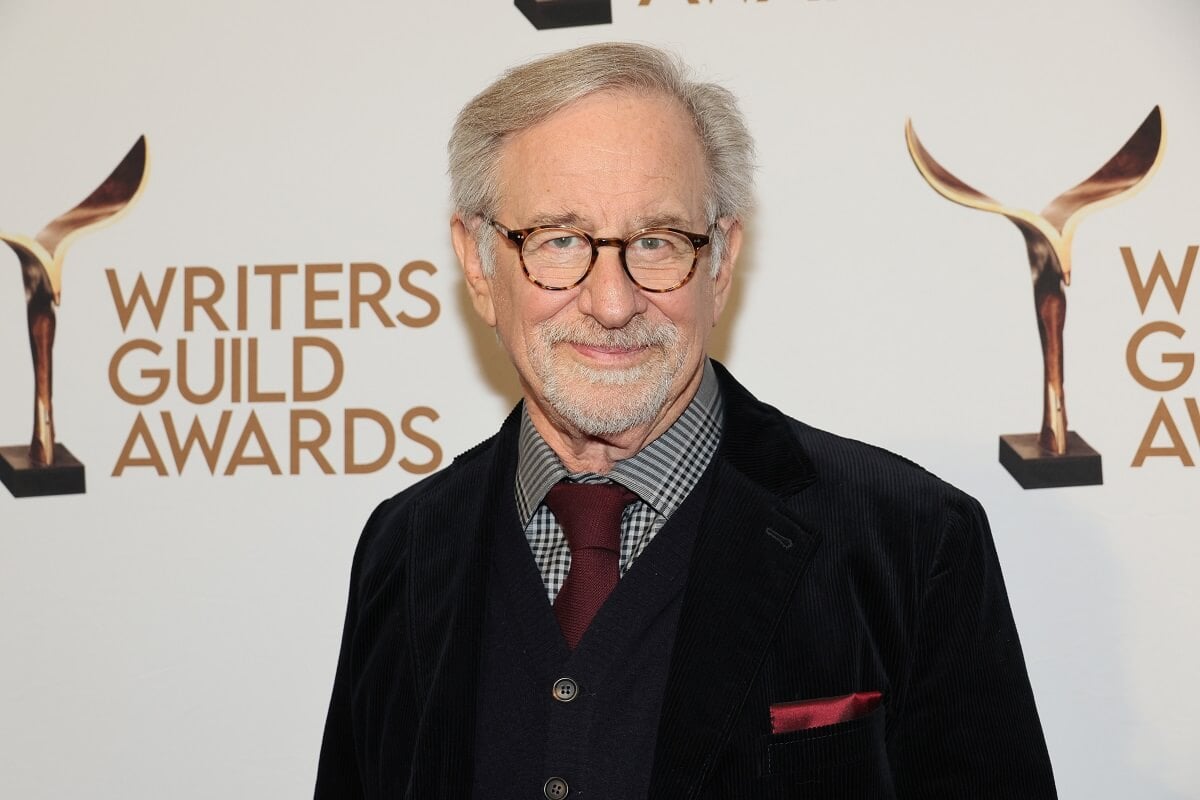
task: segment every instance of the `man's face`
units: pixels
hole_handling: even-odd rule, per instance
[[[465,226],[456,225],[455,235],[476,309],[496,330],[518,372],[527,397],[556,428],[568,434],[601,437],[642,429],[658,431],[680,414],[700,381],[708,336],[724,304],[740,231],[732,231],[729,255],[716,278],[710,275],[709,247],[704,249],[692,279],[679,290],[658,294],[641,291],[622,270],[617,248],[604,247],[584,283],[570,290],[548,291],[529,282],[521,267],[517,247],[497,234],[495,271],[485,276],[472,247],[462,248]],[[706,170],[700,142],[686,113],[675,102],[660,95],[602,92],[583,98],[505,143],[500,168],[501,201],[497,221],[512,229],[544,224],[569,224],[599,237],[624,237],[646,226],[669,226],[702,234],[710,227],[704,209]]]

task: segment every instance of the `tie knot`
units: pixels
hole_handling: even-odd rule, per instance
[[[629,503],[637,499],[637,495],[624,487],[613,483],[574,483],[563,481],[551,488],[544,500],[563,529],[569,547],[572,553],[585,548],[598,548],[619,553],[621,520],[624,509]]]

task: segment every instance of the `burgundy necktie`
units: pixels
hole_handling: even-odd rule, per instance
[[[594,484],[571,483],[564,481],[551,488],[545,500],[564,532],[571,554],[570,570],[554,603],[554,610],[568,647],[574,650],[596,614],[618,582],[621,521],[625,506],[637,499],[636,495],[620,485],[610,483]]]

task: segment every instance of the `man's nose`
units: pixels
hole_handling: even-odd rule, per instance
[[[634,316],[645,311],[647,302],[645,295],[630,278],[621,263],[619,247],[606,245],[600,247],[596,262],[583,284],[578,300],[580,311],[593,318],[603,326],[611,329],[623,327]]]

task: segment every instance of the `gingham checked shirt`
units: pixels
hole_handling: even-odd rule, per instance
[[[661,435],[633,457],[617,462],[608,474],[568,473],[555,453],[536,430],[526,410],[522,412],[515,486],[516,504],[525,533],[551,603],[553,603],[569,571],[571,556],[563,531],[543,501],[550,488],[563,479],[587,483],[614,481],[633,491],[640,498],[626,507],[622,520],[620,574],[624,575],[656,534],[693,489],[717,449],[723,425],[723,402],[713,367],[706,360],[701,385],[681,416]]]

